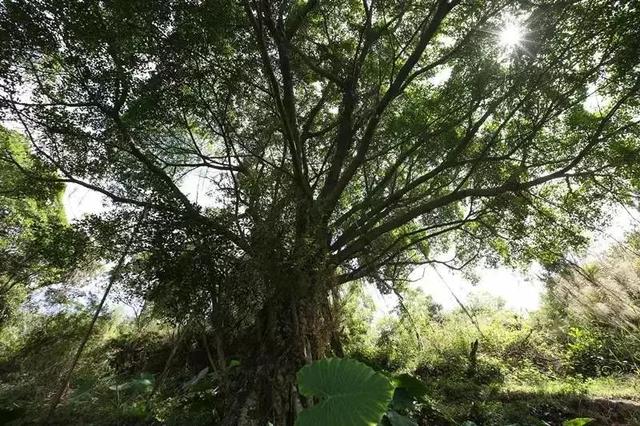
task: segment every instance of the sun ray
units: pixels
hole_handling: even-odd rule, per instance
[[[514,48],[520,46],[524,38],[525,31],[523,26],[514,20],[507,21],[502,29],[498,35],[499,39],[499,43],[506,48]]]

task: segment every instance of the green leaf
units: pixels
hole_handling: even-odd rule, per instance
[[[392,410],[386,414],[387,419],[388,419],[391,426],[417,426],[417,423],[409,418],[398,413]]]
[[[419,399],[423,397],[427,394],[428,390],[426,386],[423,382],[416,378],[408,374],[402,374],[394,378],[394,385],[398,388],[403,388],[412,396]]]
[[[573,419],[564,421],[561,426],[583,426],[588,424],[595,420],[591,418],[575,418]]]
[[[406,389],[402,388],[396,388],[392,399],[391,406],[394,410],[407,410],[412,408],[416,401],[416,398],[411,395]]]
[[[357,426],[376,425],[384,414],[392,397],[394,389],[393,384],[384,376],[376,372],[365,364],[350,359],[330,358],[317,361],[304,367],[298,372],[297,380],[300,393],[308,397],[318,397],[321,401],[317,404],[301,412],[296,422],[296,426],[308,426],[312,425],[325,426]]]

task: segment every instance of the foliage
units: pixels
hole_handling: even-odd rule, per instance
[[[548,315],[559,331],[558,338],[563,340],[566,346],[565,355],[568,363],[574,372],[590,377],[605,376],[614,373],[623,373],[636,371],[640,366],[638,332],[640,328],[640,266],[636,242],[637,234],[633,233],[624,241],[616,244],[606,253],[599,258],[585,265],[568,263],[562,273],[548,278],[549,293],[547,305]]]
[[[65,0],[4,0],[0,5],[0,118],[20,125],[28,144],[3,157],[27,178],[24,188],[40,181],[54,187],[71,183],[99,193],[110,201],[109,211],[82,223],[104,262],[126,255],[129,261],[118,284],[129,297],[143,299],[158,317],[178,327],[194,327],[211,335],[216,356],[209,356],[227,400],[221,403],[225,422],[292,424],[294,374],[306,360],[340,352],[339,335],[359,327],[341,327],[338,306],[344,284],[370,282],[387,294],[402,294],[413,267],[440,261],[438,255],[451,250],[456,257],[446,265],[458,268],[480,261],[518,265],[536,261],[556,271],[563,266],[563,253],[589,243],[584,230],[602,224],[609,201],[631,202],[640,180],[638,44],[640,12],[635,3],[616,0],[515,2],[504,0],[437,0],[356,2],[203,0],[72,2]],[[523,333],[501,328],[478,346],[474,327],[462,327],[461,312],[438,323],[438,311],[419,316],[411,295],[398,317],[388,318],[375,339],[355,338],[345,346],[390,371],[450,372],[456,380],[442,385],[453,396],[465,375],[473,380],[470,395],[486,402],[487,384],[505,376],[500,359],[507,349],[536,356],[535,365],[549,355],[545,344],[538,350]],[[566,356],[580,371],[592,368],[584,352],[601,347],[598,339],[582,333]],[[516,49],[505,49],[495,35],[511,16],[520,19],[527,34]],[[47,248],[76,248],[70,235],[57,241],[47,228],[42,238],[27,237],[26,242],[44,241]],[[203,175],[204,190],[189,188],[189,180]],[[243,368],[228,373],[229,357],[238,357]],[[592,93],[604,100],[597,109],[587,107]],[[429,342],[443,342],[436,352],[423,350]],[[68,259],[46,252],[45,260]],[[30,168],[19,157],[28,152]]]
[[[62,204],[63,185],[59,184],[52,184],[46,180],[52,176],[54,171],[31,153],[26,141],[20,134],[8,130],[0,125],[0,323],[6,322],[14,314],[16,309],[25,299],[27,294],[35,289],[62,281],[73,273],[85,254],[86,238],[67,224]]]
[[[556,339],[554,330],[535,328],[527,340],[523,341],[540,318],[536,316],[515,318],[513,313],[469,306],[472,310],[484,312],[477,319],[485,337],[479,347],[476,374],[469,376],[469,344],[461,344],[459,334],[469,342],[479,337],[477,329],[462,312],[442,312],[420,333],[425,346],[414,352],[407,347],[407,362],[396,371],[382,370],[373,377],[392,384],[393,396],[389,395],[383,411],[382,425],[412,424],[451,425],[469,420],[479,424],[502,426],[506,424],[540,425],[540,419],[558,423],[576,417],[592,417],[602,424],[639,418],[640,414],[625,406],[605,405],[608,399],[622,400],[635,399],[640,395],[640,377],[615,375],[590,379],[572,375],[573,370],[564,365],[566,348]],[[106,424],[151,422],[155,424],[214,424],[220,421],[222,379],[211,367],[198,330],[194,329],[183,337],[165,378],[161,377],[176,341],[170,327],[145,316],[140,322],[111,313],[100,320],[95,334],[56,416],[60,424]],[[67,363],[89,320],[90,309],[73,313],[42,314],[25,312],[21,323],[12,325],[0,335],[3,350],[0,365],[0,404],[7,419],[11,415],[19,417],[23,424],[36,421],[47,411],[47,398],[57,383],[58,376]],[[345,387],[360,386],[368,382],[351,381],[343,370],[355,365],[373,375],[372,369],[344,358],[336,368]],[[383,354],[390,346],[348,353],[359,358],[363,352],[375,354],[373,360],[387,358]],[[375,335],[357,341],[367,345],[376,346]],[[233,378],[243,367],[236,362],[229,372]],[[371,334],[382,332],[377,326],[367,323]],[[161,379],[163,383],[152,396],[152,389]],[[11,346],[6,346],[8,334],[13,334]],[[319,378],[324,383],[333,376],[327,375]],[[397,326],[394,331],[400,334],[403,326]],[[388,318],[379,320],[381,324],[390,322]],[[323,396],[313,387],[315,396]]]
[[[558,313],[547,306],[535,313],[524,315],[508,311],[497,301],[488,300],[484,294],[471,298],[466,308],[473,318],[460,309],[432,316],[429,298],[414,297],[407,302],[408,312],[400,310],[370,326],[369,337],[360,339],[364,347],[351,347],[349,355],[382,369],[397,372],[411,372],[425,384],[430,400],[428,407],[436,408],[439,413],[430,424],[445,425],[471,420],[479,424],[501,425],[512,424],[540,425],[540,419],[560,423],[572,417],[592,417],[602,424],[640,418],[640,411],[632,402],[618,407],[605,405],[609,398],[638,400],[640,381],[636,370],[621,370],[615,367],[618,361],[611,357],[601,360],[600,378],[589,379],[576,371],[578,352],[588,357],[591,350],[577,345],[587,345],[586,339],[576,340],[566,333],[566,324],[583,327],[584,333],[594,333],[594,325],[580,324],[574,316],[558,321]],[[612,347],[632,345],[635,337],[629,334],[613,334],[609,337]],[[477,338],[480,342],[474,369],[470,369],[472,344]],[[410,411],[410,418],[417,420],[427,418],[425,411]],[[422,300],[422,304],[411,304],[412,300]],[[610,412],[610,419],[601,413]]]
[[[376,425],[386,411],[387,407],[393,396],[394,387],[390,381],[364,364],[349,359],[327,358],[313,363],[304,367],[298,372],[297,381],[301,394],[309,398],[316,397],[320,399],[319,403],[301,412],[297,419],[296,424],[301,426],[310,425],[321,425],[352,426]]]
[[[197,373],[207,366],[206,356],[197,344],[197,336],[185,337],[187,345],[181,349],[158,390],[152,393],[165,368],[168,355],[175,343],[167,327],[152,319],[147,319],[142,329],[134,322],[111,312],[101,317],[65,395],[64,403],[56,412],[55,418],[47,418],[47,424],[93,424],[98,425],[156,423],[169,424],[184,424],[184,412],[188,411],[189,424],[211,424],[219,420],[212,409],[215,405],[214,393],[221,380],[210,373],[196,381]],[[0,360],[0,407],[10,420],[10,414],[15,416],[14,425],[39,423],[47,415],[49,398],[59,384],[59,377],[68,365],[87,326],[92,312],[90,307],[73,313],[41,314],[32,312],[18,327],[19,344],[10,348],[3,345]],[[0,340],[5,344],[5,333]]]

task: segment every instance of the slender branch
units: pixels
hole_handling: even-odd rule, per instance
[[[88,328],[83,338],[67,371],[62,378],[60,386],[53,398],[51,402],[47,418],[51,419],[62,397],[68,386],[74,370],[91,335],[95,325],[114,283],[119,279],[121,271],[124,266],[132,245],[134,241],[138,238],[138,231],[147,213],[145,208],[141,213],[118,261],[111,272],[107,286],[93,316]]]

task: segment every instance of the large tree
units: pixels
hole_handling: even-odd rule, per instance
[[[331,352],[337,318],[333,315],[340,284],[367,279],[386,289],[403,282],[413,265],[442,261],[434,255],[452,249],[456,258],[448,266],[459,267],[475,259],[499,257],[508,262],[539,260],[551,265],[568,246],[583,243],[579,224],[596,219],[602,201],[628,196],[637,167],[640,13],[637,2],[616,0],[511,2],[502,0],[330,1],[131,1],[5,0],[0,11],[0,103],[6,117],[21,123],[39,159],[59,170],[57,181],[80,184],[113,200],[113,211],[103,224],[125,225],[146,214],[136,245],[143,267],[136,269],[152,293],[211,313],[212,327],[219,331],[218,352],[224,358],[225,347],[243,347],[243,376],[233,381],[227,423],[291,423],[301,402],[293,385],[295,371],[307,361]],[[205,207],[184,192],[183,177],[193,171],[210,170],[213,206]],[[184,303],[195,292],[180,289],[206,288],[206,296],[192,304]],[[506,25],[511,40],[499,36]],[[517,24],[527,30],[517,38]]]

